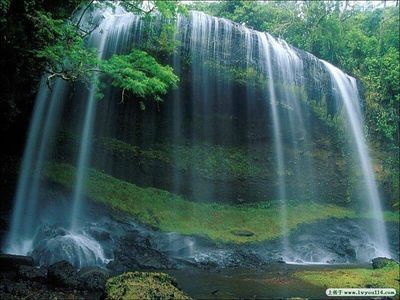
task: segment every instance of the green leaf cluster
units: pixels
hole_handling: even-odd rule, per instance
[[[128,91],[134,95],[142,98],[149,97],[153,98],[156,101],[161,102],[162,98],[159,96],[166,94],[169,87],[177,85],[178,77],[173,73],[173,69],[169,66],[163,66],[158,63],[155,58],[140,50],[135,49],[126,55],[114,55],[111,59],[103,61],[100,66],[101,71],[110,76],[113,86],[120,88],[124,91]]]
[[[54,77],[59,77],[65,80],[74,81],[81,80],[89,84],[93,77],[93,70],[95,70],[98,64],[97,54],[94,49],[88,49],[84,47],[84,37],[77,32],[77,28],[72,24],[61,20],[54,20],[50,15],[38,12],[35,18],[35,24],[39,29],[39,34],[44,40],[55,41],[39,50],[34,51],[37,57],[45,61],[45,69],[49,74],[50,79]]]
[[[8,11],[10,4],[11,0],[0,0],[0,24],[4,23],[6,20],[6,15]]]

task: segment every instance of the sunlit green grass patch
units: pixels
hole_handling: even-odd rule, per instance
[[[207,237],[215,241],[239,243],[254,242],[274,239],[282,235],[280,207],[278,203],[273,205],[269,202],[263,202],[256,205],[244,205],[238,206],[189,201],[179,196],[164,190],[149,187],[144,188],[113,177],[93,169],[90,169],[86,184],[86,195],[95,201],[102,203],[114,209],[128,214],[143,223],[166,232],[175,232],[187,235],[195,235]],[[333,217],[340,218],[355,217],[355,212],[347,208],[333,205],[325,205],[309,202],[300,202],[287,205],[287,230],[293,230],[300,224],[313,222]],[[46,175],[50,180],[70,188],[74,183],[75,168],[68,164],[52,163],[47,168]]]
[[[381,269],[369,269],[365,268],[349,269],[324,270],[312,271],[304,271],[296,272],[294,276],[309,283],[326,288],[363,288],[367,287],[386,288],[395,288],[399,293],[399,266],[396,262]]]

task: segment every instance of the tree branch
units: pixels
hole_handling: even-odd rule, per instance
[[[82,37],[83,38],[84,38],[89,35],[95,30],[99,27],[100,23],[99,21],[90,31],[87,31],[79,27],[77,29],[85,34],[81,35]]]
[[[156,7],[156,5],[154,5],[148,10],[146,10],[137,5],[135,5],[131,3],[127,3],[127,7],[128,6],[130,10],[136,10],[141,12],[142,13],[146,14],[146,15],[154,11]]]
[[[126,92],[125,88],[122,89],[121,98],[120,104],[121,102],[121,104],[124,103],[125,97],[125,90]]]
[[[77,23],[75,24],[76,28],[80,29],[78,28],[80,28],[80,24],[82,20],[84,15],[85,15],[90,6],[93,4],[94,0],[90,0],[88,4],[84,10],[83,11]]]
[[[49,89],[52,90],[51,83],[52,80],[57,77],[61,78],[66,81],[70,81],[71,79],[65,73],[59,72],[51,72],[51,75],[48,76],[46,80],[46,83]]]

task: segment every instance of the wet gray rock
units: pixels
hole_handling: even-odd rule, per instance
[[[85,267],[78,272],[78,275],[79,287],[84,290],[95,291],[99,291],[103,292],[105,287],[106,280],[108,279],[109,275],[108,271],[103,269],[99,267]]]
[[[17,274],[20,279],[32,281],[45,282],[47,279],[47,269],[43,267],[35,267],[23,265],[19,267]]]
[[[154,248],[147,237],[141,233],[134,231],[130,231],[120,239],[115,249],[114,257],[114,261],[106,266],[113,272],[122,271],[139,268],[148,269],[166,269],[174,267],[174,262],[164,253]]]
[[[49,283],[50,283],[57,286],[66,287],[77,287],[79,283],[77,279],[78,274],[76,270],[69,262],[65,261],[61,261],[56,263],[49,266],[48,271],[48,279]]]
[[[79,269],[86,266],[100,265],[104,260],[104,253],[100,244],[100,243],[84,232],[68,232],[66,235],[63,231],[59,231],[61,235],[57,236],[52,236],[49,238],[44,238],[41,240],[35,240],[35,245],[32,255],[37,265],[45,265],[47,266],[64,260],[70,262],[75,268]]]
[[[17,295],[15,296],[23,295],[27,289],[28,285],[26,283],[22,282],[9,282],[6,286],[6,287],[5,291],[12,294]]]
[[[129,270],[128,266],[126,266],[119,260],[112,260],[114,261],[110,261],[106,266],[108,271],[109,270],[110,271],[112,275],[116,275],[121,274],[125,272],[129,271]]]
[[[99,241],[107,241],[111,239],[111,236],[109,232],[100,228],[92,227],[94,228],[90,228],[89,232],[92,237]]]
[[[15,255],[7,254],[0,254],[0,269],[5,270],[16,270],[21,266],[23,265],[28,266],[33,266],[34,262],[33,258],[28,256]]]

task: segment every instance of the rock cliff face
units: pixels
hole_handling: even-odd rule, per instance
[[[170,141],[166,135],[161,134],[157,141],[137,143],[129,143],[123,139],[107,138],[96,138],[94,144],[96,150],[92,155],[93,167],[104,171],[117,178],[145,187],[155,187],[179,194],[188,199],[199,201],[206,201],[242,204],[277,199],[276,191],[278,183],[273,156],[272,146],[267,138],[256,142],[241,141],[235,144],[199,144],[195,145],[174,143]],[[322,134],[331,134],[316,120],[316,127],[321,126],[323,132],[315,132],[314,149],[306,152],[293,150],[288,146],[285,150],[289,163],[284,177],[289,187],[288,198],[298,200],[314,200],[340,204],[347,203],[351,194],[349,178],[347,173],[350,167],[338,147],[337,142]],[[74,152],[77,141],[73,136],[64,133],[59,136],[60,149],[58,154],[62,161],[71,162],[69,158]],[[314,164],[313,173],[307,173],[307,169],[301,167],[306,159],[312,159]],[[166,119],[164,124],[172,120]],[[316,181],[316,185],[311,184]],[[303,142],[300,138],[299,143]]]

